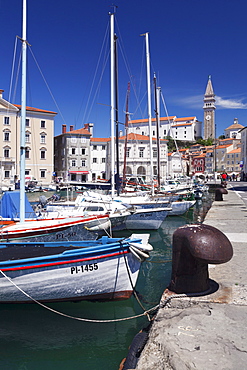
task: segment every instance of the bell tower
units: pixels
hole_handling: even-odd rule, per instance
[[[215,110],[216,108],[215,103],[216,101],[211,79],[211,76],[209,76],[205,93],[204,98],[204,107],[203,105],[204,113],[204,138],[205,140],[210,138],[214,140],[215,138]]]

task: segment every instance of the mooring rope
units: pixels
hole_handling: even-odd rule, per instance
[[[151,312],[156,310],[158,306],[156,306],[147,310],[140,314],[132,316],[126,318],[122,318],[109,320],[101,320],[89,319],[72,316],[56,310],[40,302],[34,298],[32,297],[16,284],[0,269],[0,273],[13,285],[28,298],[42,307],[54,313],[64,317],[80,321],[95,323],[108,323],[125,321],[138,318],[143,316],[147,316],[149,319],[149,315]]]

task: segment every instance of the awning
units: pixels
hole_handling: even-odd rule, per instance
[[[69,171],[70,174],[89,174],[89,171]]]

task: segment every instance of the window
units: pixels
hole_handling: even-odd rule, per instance
[[[166,130],[164,130],[164,135],[166,135]]]
[[[93,158],[93,163],[97,163],[97,158]]]
[[[45,159],[46,157],[46,151],[45,150],[41,150],[40,153],[40,159]]]
[[[127,148],[126,153],[126,157],[129,158],[130,156],[130,148]]]
[[[95,144],[93,147],[93,150],[97,150],[97,146]]]
[[[10,133],[8,132],[4,132],[4,141],[10,141]]]
[[[45,128],[46,126],[46,121],[45,120],[41,120],[40,128],[41,126],[41,128]]]
[[[85,148],[82,148],[81,153],[83,155],[87,154],[86,153],[86,152]]]
[[[71,150],[72,155],[75,155],[76,154],[76,150],[77,149],[73,148]]]
[[[28,159],[30,158],[30,149],[28,148],[26,148],[25,153],[25,158]]]
[[[86,161],[84,160],[82,160],[81,165],[83,167],[87,166],[86,165]]]
[[[30,120],[28,119],[26,119],[26,127],[30,127]]]
[[[154,149],[153,152],[153,157],[156,158],[157,158],[157,149]]]
[[[30,133],[26,133],[25,136],[25,141],[26,143],[30,143]]]
[[[82,137],[81,139],[81,143],[86,143],[86,138]]]
[[[155,131],[153,131],[153,136],[155,136]]]
[[[9,117],[4,117],[4,125],[9,125]]]
[[[102,145],[102,150],[105,150],[105,145]]]
[[[74,167],[76,166],[76,160],[74,158],[71,162],[71,166]]]
[[[10,178],[10,171],[6,170],[4,173],[4,177],[6,178]]]
[[[106,158],[102,158],[102,163],[105,163],[106,162]]]
[[[41,134],[40,137],[40,143],[45,143],[46,141],[46,135],[45,134]]]
[[[4,149],[4,156],[5,158],[9,158],[9,149]]]
[[[139,151],[139,158],[143,158],[144,156],[144,148],[140,148]]]
[[[40,176],[41,178],[45,178],[46,176],[46,170],[41,170],[40,172]]]

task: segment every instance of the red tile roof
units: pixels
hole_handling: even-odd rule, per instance
[[[241,153],[241,148],[238,148],[233,150],[229,152],[228,153],[228,154]]]
[[[26,108],[27,111],[40,112],[44,113],[57,114],[57,112],[50,111],[36,108],[32,107],[25,106],[27,107]],[[21,109],[21,105],[13,104],[15,106],[20,109]]]
[[[197,117],[193,116],[195,117],[188,117],[176,118],[175,121],[190,121],[195,119]]]

